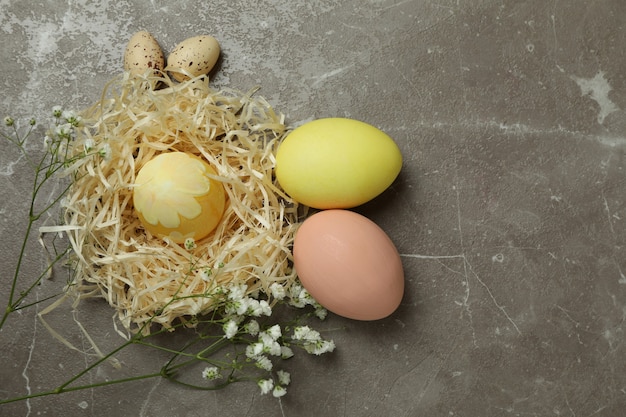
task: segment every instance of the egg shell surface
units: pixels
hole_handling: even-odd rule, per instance
[[[275,173],[279,183],[286,193],[298,202],[314,208],[323,209],[350,208],[358,206],[376,197],[391,185],[400,172],[402,165],[402,156],[398,147],[391,137],[375,127],[360,121],[344,118],[324,118],[305,123],[288,134],[277,151]]]
[[[316,301],[333,313],[352,319],[361,320],[377,320],[388,316],[394,312],[400,304],[404,290],[404,275],[400,257],[392,241],[380,227],[366,217],[348,210],[327,210],[316,213],[305,220],[296,233],[293,249],[294,267],[302,284]]]
[[[194,155],[181,152],[170,152],[158,155],[146,163],[137,174],[133,191],[133,199],[134,207],[139,219],[146,229],[156,236],[169,238],[176,243],[182,243],[188,238],[200,240],[214,230],[221,219],[225,206],[225,191],[222,183],[211,177],[217,175],[213,168],[204,160]]]
[[[161,48],[155,38],[148,31],[139,31],[131,37],[127,45],[124,55],[124,70],[129,71],[134,75],[143,75],[148,69],[161,70],[165,67],[165,58]]]
[[[218,42],[214,37],[206,35],[201,35],[186,39],[179,43],[169,55],[167,61],[167,66],[169,70],[175,70],[179,69],[188,72],[193,77],[201,75],[208,74],[217,62],[220,54],[220,47]],[[175,71],[171,71],[172,77],[180,82],[190,78],[183,73]]]

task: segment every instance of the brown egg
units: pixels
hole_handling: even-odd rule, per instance
[[[148,31],[141,31],[134,34],[129,41],[124,54],[124,70],[129,71],[134,75],[143,75],[148,69],[161,70],[165,67],[165,60],[164,55],[156,39]]]
[[[362,215],[346,210],[325,210],[317,213],[305,220],[296,233],[293,250],[294,266],[302,284],[319,303],[330,311],[348,318],[360,320],[377,320],[388,316],[394,312],[400,304],[404,290],[404,275],[400,257],[393,243],[384,231],[376,224]]]

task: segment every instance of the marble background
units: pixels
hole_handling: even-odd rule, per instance
[[[526,416],[619,417],[626,408],[626,178],[624,154],[626,143],[626,2],[619,0],[429,0],[189,1],[0,0],[1,116],[45,120],[54,104],[77,110],[96,101],[105,83],[121,71],[122,54],[130,35],[143,28],[153,33],[166,52],[188,36],[207,33],[219,39],[224,53],[212,84],[246,90],[260,84],[262,95],[294,125],[317,117],[342,116],[364,120],[392,135],[405,155],[402,174],[382,197],[358,209],[387,231],[402,255],[407,291],[399,310],[386,320],[362,323],[331,315],[323,327],[331,330],[338,349],[327,357],[295,357],[286,364],[293,377],[288,395],[280,401],[261,394],[255,384],[237,384],[218,392],[192,391],[158,379],[79,391],[0,406],[1,416]],[[0,333],[0,399],[53,388],[90,360],[57,342],[35,317],[47,303],[14,314]],[[0,284],[0,301],[5,305],[25,221],[30,180],[24,162],[6,142],[0,153]],[[103,349],[119,344],[108,305],[96,301],[80,305],[80,310],[58,309],[47,319],[80,346],[88,346],[76,323],[84,323]],[[163,359],[154,353],[132,349],[120,355],[122,371],[106,365],[88,377],[90,383],[132,375]],[[38,244],[31,241],[24,272],[36,275],[45,263]],[[38,300],[62,287],[64,277],[54,277],[35,291]]]

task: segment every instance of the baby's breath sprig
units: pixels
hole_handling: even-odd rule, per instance
[[[53,120],[52,126],[45,134],[43,141],[43,153],[39,147],[33,148],[29,142],[37,127],[37,121],[33,118],[28,119],[26,127],[22,128],[19,121],[10,116],[4,117],[4,124],[8,131],[0,130],[0,136],[15,145],[32,169],[33,181],[28,206],[28,219],[9,292],[7,304],[0,319],[0,330],[11,313],[49,299],[30,302],[25,301],[34,288],[39,285],[43,278],[51,273],[52,266],[66,255],[69,250],[69,245],[59,252],[55,250],[54,257],[49,263],[48,267],[19,293],[17,291],[21,268],[26,256],[26,247],[36,222],[46,213],[56,206],[66,193],[71,185],[67,184],[61,191],[50,197],[44,199],[40,196],[46,191],[46,187],[56,174],[77,159],[87,155],[82,155],[70,157],[68,153],[68,147],[75,138],[76,130],[82,123],[81,117],[70,111],[64,111],[59,107],[55,107],[52,112]]]
[[[295,283],[288,292],[278,283],[271,286],[271,293],[265,297],[255,293],[250,294],[246,284],[231,284],[226,287],[215,288],[212,294],[216,299],[214,305],[214,314],[209,317],[196,317],[194,325],[197,338],[173,353],[172,357],[162,369],[161,374],[171,381],[198,389],[209,390],[220,389],[232,383],[243,381],[255,381],[263,395],[270,393],[275,397],[283,397],[292,378],[286,370],[276,368],[280,362],[295,355],[294,349],[300,349],[310,354],[319,355],[333,351],[335,347],[334,341],[322,338],[322,334],[302,322],[312,315],[322,319],[326,316],[319,313],[326,310],[318,304],[299,283]],[[295,308],[300,311],[288,322],[277,323],[273,314],[277,308]],[[193,375],[182,370],[204,364],[199,373],[204,382],[193,382]],[[140,343],[160,349],[145,340]]]

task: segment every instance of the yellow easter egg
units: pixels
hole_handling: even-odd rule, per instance
[[[275,173],[280,186],[295,200],[308,206],[320,209],[342,209],[355,207],[367,202],[376,197],[391,185],[400,172],[402,164],[402,156],[398,147],[391,137],[375,127],[360,121],[344,118],[323,118],[306,123],[288,134],[277,151]]]
[[[133,201],[136,212],[143,226],[154,235],[171,238],[174,242],[183,243],[188,237],[198,241],[214,230],[223,215],[225,204],[225,191],[223,185],[211,176],[216,176],[216,173],[208,163],[198,157],[182,152],[172,152],[158,155],[145,164],[137,174],[133,191]]]

